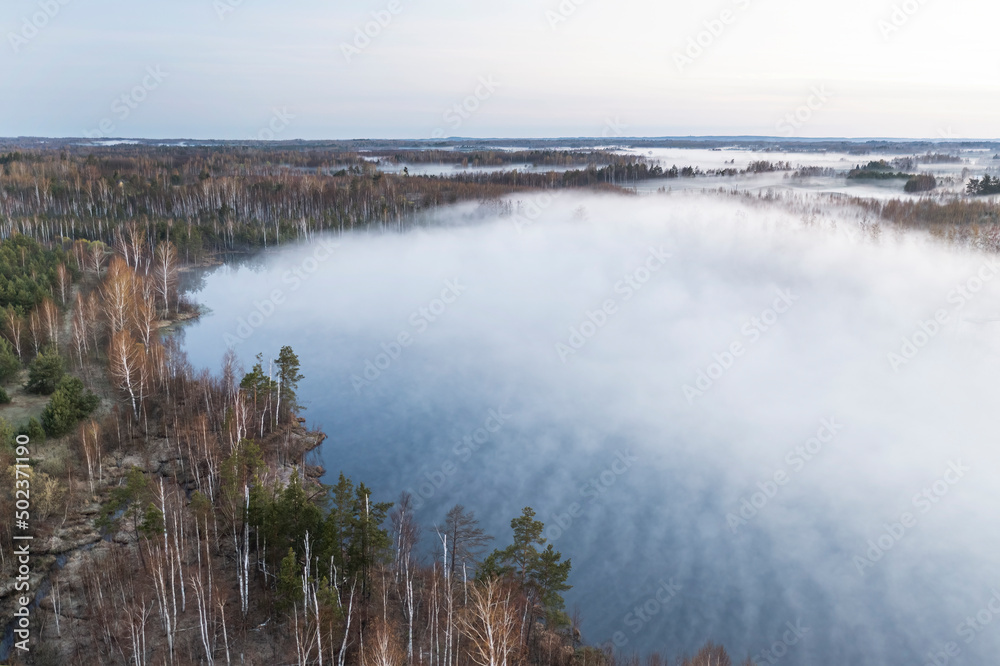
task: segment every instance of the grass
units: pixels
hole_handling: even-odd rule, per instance
[[[25,424],[33,417],[40,420],[41,414],[49,400],[49,396],[31,394],[26,392],[22,385],[26,381],[27,371],[23,370],[19,375],[16,381],[4,387],[11,399],[10,404],[0,405],[0,417],[4,418],[16,429]]]

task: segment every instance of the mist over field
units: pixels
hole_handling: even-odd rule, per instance
[[[812,210],[809,216],[771,206],[693,195],[630,197],[566,193],[556,198],[511,199],[508,206],[460,205],[435,212],[437,226],[405,234],[331,237],[272,252],[257,266],[221,268],[207,275],[196,298],[212,311],[186,330],[186,347],[195,365],[215,367],[230,342],[247,365],[256,353],[292,344],[310,371],[302,386],[309,420],[330,434],[322,453],[329,478],[341,471],[372,483],[376,493],[413,492],[426,523],[439,520],[453,503],[466,503],[505,544],[509,518],[530,504],[546,524],[546,536],[574,563],[567,603],[589,608],[583,627],[588,642],[614,641],[619,648],[694,650],[709,637],[726,643],[735,655],[794,664],[916,664],[953,642],[965,664],[982,663],[1000,647],[1000,632],[983,618],[1000,579],[994,556],[1000,542],[987,513],[997,500],[992,391],[998,366],[996,337],[1000,311],[996,260],[939,244],[919,234],[863,230],[851,208]]]

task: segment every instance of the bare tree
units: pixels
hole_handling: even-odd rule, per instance
[[[458,504],[448,511],[444,526],[438,530],[448,536],[449,547],[447,567],[450,571],[455,572],[464,565],[472,565],[477,562],[482,553],[494,537],[485,533],[472,511],[466,511],[463,505]]]
[[[44,344],[46,335],[43,320],[37,308],[28,314],[28,326],[35,355],[39,354]]]
[[[72,281],[70,273],[64,264],[60,263],[57,267],[56,272],[56,286],[59,292],[60,301],[64,307],[66,305]]]
[[[702,647],[693,659],[685,659],[682,666],[732,666],[733,663],[723,646],[709,642]]]
[[[8,308],[5,312],[4,321],[6,336],[14,347],[18,356],[23,360],[22,347],[22,343],[24,336],[24,321],[16,312],[13,308]]]
[[[58,347],[60,343],[61,315],[59,308],[50,298],[44,298],[38,308],[41,318],[47,344],[52,344]]]
[[[461,617],[461,622],[471,642],[470,655],[473,662],[479,666],[508,666],[514,663],[521,645],[519,625],[521,614],[514,591],[509,584],[498,579],[491,579],[482,584],[472,586],[469,592],[470,604]]]
[[[83,319],[90,334],[94,350],[99,349],[100,345],[99,341],[102,332],[99,319],[99,315],[100,311],[99,304],[100,299],[96,289],[88,293],[82,315]]]
[[[109,265],[102,289],[105,316],[112,334],[125,330],[129,327],[134,306],[135,292],[135,278],[133,272],[123,260],[117,257],[113,257]]]
[[[81,293],[77,292],[71,319],[71,337],[72,345],[75,350],[82,369],[84,359],[89,351],[89,341],[88,320],[85,310],[85,302]]]
[[[369,648],[364,657],[364,666],[401,666],[404,662],[404,654],[398,643],[392,626],[383,617],[378,617],[373,620],[369,641]]]
[[[119,389],[128,395],[134,416],[138,417],[139,412],[138,408],[143,395],[143,387],[144,373],[141,366],[145,360],[143,346],[134,340],[130,332],[122,329],[113,334],[108,354],[110,375]]]
[[[414,652],[414,620],[415,612],[414,571],[415,565],[413,552],[418,544],[419,536],[419,527],[415,521],[411,494],[403,492],[390,516],[393,529],[395,545],[395,577],[397,588],[403,587],[399,595],[402,600],[403,612],[407,620],[407,662],[412,663]]]
[[[100,428],[96,421],[90,420],[80,429],[80,439],[81,447],[87,467],[88,479],[91,495],[95,492],[94,480],[96,475],[98,481],[103,481],[103,471],[101,461],[102,453],[100,439]]]
[[[107,251],[103,243],[99,242],[91,243],[89,250],[89,264],[95,273],[99,278],[107,255]]]
[[[177,250],[170,241],[162,241],[155,248],[154,277],[157,292],[162,300],[164,312],[169,316],[171,309],[170,304],[175,295],[178,279],[178,269]]]
[[[154,335],[157,329],[157,312],[153,295],[140,290],[136,295],[132,317],[135,329],[143,345],[148,349],[153,345],[154,339]]]
[[[198,628],[207,663],[214,664],[214,651],[212,647],[214,631],[210,624],[210,617],[211,601],[207,597],[200,569],[190,576],[190,581],[194,591],[198,614]]]

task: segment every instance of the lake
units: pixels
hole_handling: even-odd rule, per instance
[[[510,542],[509,520],[531,505],[546,524],[546,535],[573,564],[566,607],[581,606],[587,642],[612,641],[627,650],[695,651],[706,639],[724,642],[737,659],[753,654],[761,664],[925,664],[937,653],[960,650],[952,663],[988,664],[1000,650],[1000,621],[992,623],[1000,579],[997,529],[996,378],[1000,369],[1000,266],[994,258],[939,244],[918,233],[863,233],[851,208],[825,208],[808,215],[701,194],[676,192],[668,195],[517,197],[519,214],[503,216],[471,203],[440,209],[410,233],[319,237],[206,272],[192,295],[209,312],[183,329],[184,346],[195,366],[216,369],[230,345],[248,368],[258,351],[274,357],[285,343],[298,352],[305,377],[299,389],[309,423],[328,433],[321,454],[330,479],[342,471],[390,502],[404,489],[417,496],[423,525],[430,527],[456,502],[474,511],[501,547]]]

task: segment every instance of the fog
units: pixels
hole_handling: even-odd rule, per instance
[[[319,238],[206,274],[194,298],[211,311],[183,331],[193,364],[217,369],[229,344],[248,366],[258,351],[274,357],[282,344],[292,345],[302,359],[305,416],[329,435],[321,454],[329,476],[343,471],[390,501],[406,488],[419,498],[423,523],[431,526],[456,502],[473,509],[502,547],[510,541],[509,521],[525,506],[534,506],[552,542],[573,564],[566,607],[580,605],[586,642],[614,641],[622,650],[693,651],[708,638],[725,643],[738,659],[753,654],[760,664],[987,664],[1000,649],[1000,607],[999,532],[993,522],[1000,458],[995,449],[1000,294],[994,260],[914,234],[863,232],[848,208],[805,217],[782,209],[696,194],[605,196],[566,193],[556,198],[510,199],[513,210],[469,204],[438,210],[410,234]]]
[[[794,170],[813,168],[832,170],[838,175],[793,175],[793,171],[784,171],[673,178],[657,178],[617,183],[639,194],[682,191],[706,192],[720,189],[755,193],[773,191],[800,193],[808,196],[834,195],[881,200],[897,199],[912,200],[933,197],[945,200],[964,193],[967,176],[979,177],[996,172],[998,163],[995,152],[981,149],[958,149],[948,146],[948,153],[955,158],[954,162],[929,162],[926,155],[879,151],[853,154],[833,151],[795,152],[775,150],[757,150],[739,147],[704,149],[678,148],[631,148],[609,145],[598,148],[612,152],[645,158],[649,164],[668,169],[672,166],[697,168],[705,172],[729,169],[746,170],[754,161],[785,162]],[[514,171],[540,173],[585,168],[579,165],[563,166],[534,165],[525,163],[484,166],[464,166],[453,163],[407,163],[364,157],[384,173],[400,174],[405,169],[413,176],[453,176],[461,174],[486,174]],[[898,158],[914,159],[913,172],[933,175],[939,180],[933,192],[906,193],[904,189],[907,179],[847,179],[847,172],[860,165],[879,160],[891,161]],[[492,146],[489,150],[513,150]]]

